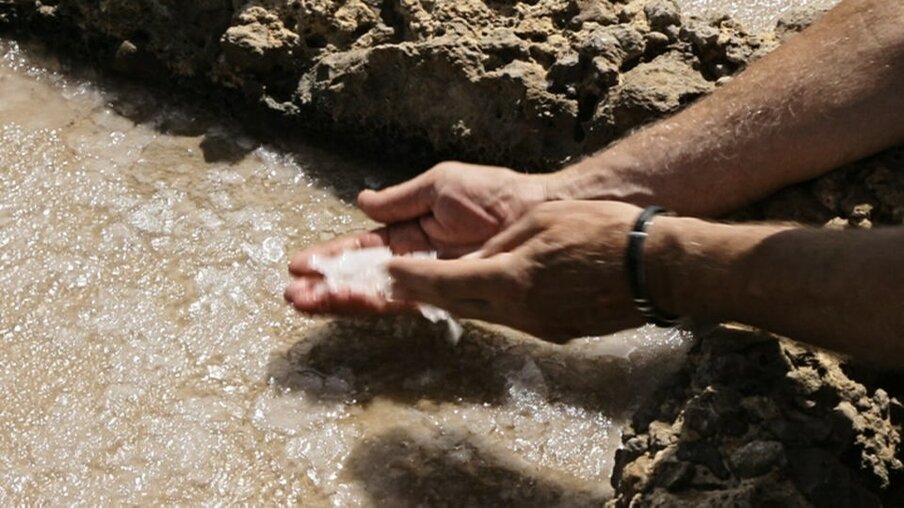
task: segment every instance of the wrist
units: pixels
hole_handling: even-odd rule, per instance
[[[555,200],[550,197],[550,193],[553,191],[554,185],[551,178],[553,174],[524,174],[518,173],[518,179],[515,184],[516,189],[515,194],[520,202],[522,208],[521,213],[525,213],[536,206],[545,202]]]
[[[651,299],[662,312],[675,316],[686,316],[688,310],[682,303],[682,299],[675,297],[682,292],[676,286],[681,280],[679,274],[685,253],[683,240],[687,227],[685,218],[660,215],[650,224],[644,252],[645,261],[645,273],[648,291]]]
[[[748,273],[745,263],[764,235],[780,228],[717,224],[693,218],[661,216],[650,226],[647,249],[647,275],[650,294],[663,311],[699,322],[718,322],[736,320],[743,312]]]
[[[646,322],[661,327],[676,326],[681,316],[665,311],[653,296],[650,290],[651,285],[648,276],[646,252],[647,248],[646,241],[649,236],[649,229],[656,218],[668,213],[666,209],[656,206],[651,206],[644,209],[635,220],[628,236],[627,248],[625,260],[625,267],[635,306]]]
[[[640,163],[617,153],[614,149],[583,160],[561,171],[548,175],[547,192],[549,200],[605,200],[620,201],[642,206],[651,205],[654,200],[653,191],[643,183],[637,168],[641,167]]]

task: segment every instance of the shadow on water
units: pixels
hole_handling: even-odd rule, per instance
[[[563,402],[615,417],[624,415],[634,407],[647,391],[643,387],[652,386],[675,361],[666,354],[638,360],[596,354],[578,346],[558,346],[512,332],[503,333],[468,323],[459,344],[452,346],[443,336],[444,329],[407,318],[392,318],[375,321],[333,321],[316,328],[287,351],[273,357],[268,368],[268,376],[276,386],[288,392],[301,392],[318,398],[342,400],[349,403],[364,404],[379,396],[407,404],[425,400],[440,402],[471,402],[497,405],[503,403],[514,380],[547,393],[548,400]]]
[[[237,113],[227,105],[179,93],[153,89],[124,79],[81,68],[78,64],[67,66],[66,72],[77,78],[86,73],[92,73],[90,79],[102,90],[111,108],[118,114],[136,123],[150,126],[162,134],[200,138],[198,146],[206,162],[234,164],[240,162],[255,150],[265,144],[294,159],[315,182],[344,201],[354,202],[358,192],[365,188],[380,188],[406,180],[422,168],[414,168],[382,161],[375,163],[364,153],[336,138],[327,139],[302,133],[294,134],[288,131],[273,132],[276,127],[254,119],[248,120],[237,118]]]
[[[397,427],[358,446],[349,459],[348,472],[364,484],[367,492],[373,502],[381,506],[599,506],[608,498],[605,488],[589,489],[586,485],[576,486],[547,476],[538,477],[531,467],[506,450],[496,448],[474,436],[453,432],[440,432],[419,428],[405,428]]]
[[[376,408],[375,418],[388,423],[384,430],[356,443],[343,469],[378,506],[599,506],[613,494],[607,480],[589,481],[543,467],[513,451],[508,440],[450,422],[440,424],[384,404],[386,400],[414,408],[437,403],[500,406],[511,404],[513,382],[538,391],[551,403],[559,402],[617,418],[629,413],[672,368],[665,355],[640,360],[601,355],[582,345],[558,346],[513,332],[492,329],[466,322],[464,335],[456,346],[445,340],[443,327],[413,319],[400,317],[366,321],[338,320],[319,325],[286,351],[272,357],[267,370],[271,382],[285,398],[301,394],[315,399]]]
[[[153,82],[141,82],[101,70],[65,53],[49,49],[39,42],[18,38],[19,47],[36,61],[74,82],[88,82],[102,93],[107,106],[117,114],[135,123],[150,127],[163,135],[199,138],[198,147],[207,163],[238,163],[260,146],[266,145],[295,160],[315,182],[344,201],[354,201],[358,192],[364,188],[379,188],[406,180],[426,168],[397,163],[383,158],[374,163],[374,158],[380,154],[363,150],[338,137],[284,127],[271,116],[267,117],[218,93],[205,94],[206,89],[190,90],[175,90]]]

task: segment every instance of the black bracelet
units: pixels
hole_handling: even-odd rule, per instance
[[[652,206],[645,209],[637,219],[629,235],[626,256],[626,269],[635,304],[638,310],[648,323],[661,327],[674,327],[679,321],[679,317],[669,315],[660,310],[653,301],[647,287],[644,262],[644,244],[647,237],[647,230],[656,215],[669,212],[665,209],[660,207]]]

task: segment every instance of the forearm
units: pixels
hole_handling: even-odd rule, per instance
[[[667,310],[703,322],[740,322],[765,329],[822,347],[850,354],[865,361],[897,367],[904,366],[904,270],[900,270],[904,241],[904,228],[869,231],[832,231],[773,226],[731,226],[707,223],[696,219],[662,217],[654,221],[650,245],[653,292]]]
[[[718,215],[765,196],[789,184],[810,179],[836,167],[904,141],[904,122],[899,122],[904,106],[904,3],[899,0],[846,0],[801,34],[797,36],[708,97],[679,114],[644,129],[608,149],[549,178],[548,188],[552,199],[616,199],[643,205],[655,203],[675,209],[685,215]]]

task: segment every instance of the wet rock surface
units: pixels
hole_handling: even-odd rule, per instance
[[[26,28],[49,39],[75,44],[117,71],[145,79],[208,85],[303,125],[365,142],[384,151],[434,159],[450,157],[523,168],[550,169],[610,143],[634,128],[672,113],[716,89],[720,83],[816,19],[813,12],[796,12],[782,19],[774,33],[752,34],[730,17],[691,18],[669,0],[596,2],[579,0],[497,1],[408,0],[178,1],[170,0],[46,1],[0,0],[0,26]],[[900,458],[901,404],[883,389],[862,382],[871,375],[853,374],[840,359],[787,341],[742,330],[723,329],[703,337],[677,380],[639,412],[625,435],[614,479],[617,505],[723,505],[727,504],[834,505],[902,504]],[[904,148],[896,148],[784,191],[735,215],[741,220],[786,219],[838,228],[863,228],[904,223]],[[355,457],[356,468],[392,460],[394,472],[433,493],[442,483],[429,472],[406,469],[404,457],[433,456],[422,438],[389,435]],[[484,474],[496,467],[491,459],[464,460],[441,468],[487,479],[481,488],[498,492],[505,475]],[[216,161],[238,156],[216,136],[210,137],[207,150]],[[452,436],[431,444],[469,457],[473,446]],[[545,502],[561,502],[559,488],[551,488]],[[398,499],[401,493],[385,491],[382,499]]]

